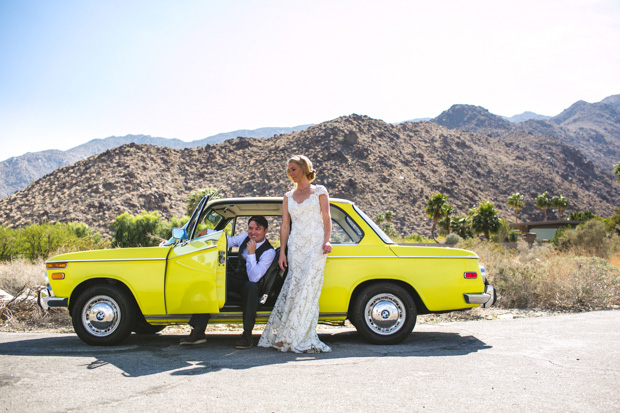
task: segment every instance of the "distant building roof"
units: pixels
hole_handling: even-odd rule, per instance
[[[523,233],[530,232],[530,229],[545,228],[557,228],[569,226],[573,228],[582,223],[582,221],[572,220],[550,220],[548,221],[539,221],[525,222],[511,223],[510,226],[511,228],[519,230]]]

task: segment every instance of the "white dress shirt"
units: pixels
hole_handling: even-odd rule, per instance
[[[257,263],[256,254],[248,254],[247,245],[243,251],[239,252],[246,262],[246,269],[250,282],[258,282],[265,274],[276,255],[276,251],[272,248],[262,253],[260,258]],[[228,244],[229,247],[240,247],[244,240],[248,237],[248,233],[246,232],[233,236],[227,236]],[[257,243],[256,248],[257,249],[263,245],[266,240],[261,241],[263,242]],[[216,232],[209,228],[208,233]]]

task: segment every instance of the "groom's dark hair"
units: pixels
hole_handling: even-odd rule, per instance
[[[266,229],[268,229],[268,222],[265,217],[261,216],[251,216],[249,220],[248,221],[248,226],[250,222],[254,221],[257,225]]]

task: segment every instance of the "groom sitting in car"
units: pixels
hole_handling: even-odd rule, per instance
[[[227,272],[227,290],[238,293],[242,297],[243,323],[244,330],[240,340],[236,344],[237,349],[246,349],[252,347],[252,331],[255,324],[259,291],[258,282],[266,273],[276,255],[276,251],[265,237],[268,230],[268,221],[262,216],[251,216],[248,223],[248,231],[235,236],[227,236],[228,247],[239,247],[238,262],[237,267]],[[192,328],[190,335],[180,340],[180,345],[190,345],[206,343],[205,331],[211,314],[194,314],[190,319],[189,324]],[[200,237],[214,230],[204,230],[196,234]]]

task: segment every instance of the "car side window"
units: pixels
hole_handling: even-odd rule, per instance
[[[332,231],[330,241],[333,244],[356,244],[360,242],[364,235],[362,230],[348,214],[338,207],[331,205],[330,212],[332,219]]]

